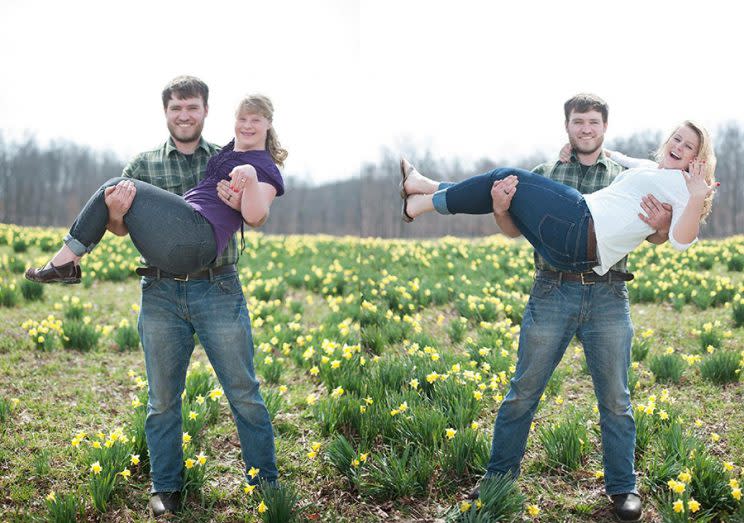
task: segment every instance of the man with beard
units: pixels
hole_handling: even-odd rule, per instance
[[[193,274],[179,275],[165,273],[154,267],[140,268],[142,297],[138,328],[144,351],[148,386],[148,411],[145,426],[152,480],[152,492],[149,507],[155,517],[180,510],[183,466],[181,397],[196,334],[204,348],[228,399],[236,423],[246,470],[254,468],[260,470],[247,481],[255,485],[261,481],[276,485],[277,475],[273,431],[268,412],[259,391],[253,364],[253,343],[249,316],[236,269],[238,254],[236,239],[232,237],[224,251],[207,267]],[[169,134],[168,140],[158,148],[139,154],[124,169],[123,176],[144,181],[179,195],[194,187],[204,177],[208,159],[221,148],[204,140],[201,135],[208,110],[208,86],[198,78],[183,75],[171,81],[161,95]],[[123,181],[104,197],[109,210],[108,230],[120,236],[128,233],[123,218],[131,205],[135,192],[134,183]],[[230,205],[225,195],[231,194],[228,181],[222,181],[218,190],[219,199]]]
[[[613,500],[613,510],[620,521],[638,521],[642,513],[641,501],[637,491],[634,467],[635,427],[628,386],[628,372],[633,331],[625,282],[633,278],[626,270],[627,258],[622,259],[607,274],[559,272],[535,253],[536,277],[522,321],[516,370],[509,391],[500,407],[494,426],[491,455],[484,480],[497,475],[518,475],[533,417],[547,383],[575,335],[582,344],[598,401],[603,448],[606,492]],[[578,94],[564,104],[566,129],[572,149],[570,161],[545,163],[535,168],[534,172],[575,188],[582,193],[591,193],[608,185],[624,168],[606,157],[602,148],[608,117],[608,105],[593,94]],[[496,183],[493,200],[494,216],[500,228],[507,236],[516,237],[521,234],[507,212],[517,187],[512,179]],[[654,243],[662,243],[667,240],[672,213],[652,197],[645,197],[642,206],[648,216],[642,218],[658,232],[646,239]],[[476,498],[483,485],[482,481],[470,496]]]

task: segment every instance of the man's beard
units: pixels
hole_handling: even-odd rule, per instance
[[[194,126],[192,132],[188,134],[184,134],[184,131],[178,128],[177,125],[168,125],[169,132],[174,141],[185,143],[192,143],[199,140],[204,126]]]
[[[577,140],[570,138],[569,139],[571,146],[575,152],[582,154],[592,154],[603,147],[603,137],[600,137],[595,145],[589,146],[586,144],[577,143]]]

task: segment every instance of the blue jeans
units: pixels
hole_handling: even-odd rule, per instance
[[[272,482],[279,476],[276,465],[273,431],[269,415],[260,392],[253,365],[254,349],[249,316],[237,274],[225,274],[211,280],[193,280],[185,282],[168,279],[143,278],[141,308],[138,325],[145,356],[149,397],[145,430],[150,457],[153,493],[181,490],[183,463],[181,401],[188,366],[194,347],[194,333],[198,336],[223,388],[236,423],[246,470],[252,466],[261,470],[257,478]]]
[[[520,336],[516,371],[511,381],[511,387],[500,407],[495,421],[491,453],[486,475],[505,474],[518,475],[530,428],[538,403],[549,379],[575,334],[583,346],[599,407],[606,491],[608,495],[636,492],[634,465],[635,427],[628,386],[628,370],[630,363],[630,350],[633,333],[627,291],[623,282],[586,285],[576,282],[558,282],[537,277],[524,313]]]
[[[434,208],[441,214],[489,214],[493,212],[491,189],[494,182],[510,175],[517,176],[519,183],[510,205],[509,212],[514,224],[540,255],[557,269],[572,272],[587,272],[599,263],[595,260],[587,260],[587,245],[588,223],[591,216],[583,196],[576,189],[522,169],[502,168],[467,179],[455,184],[443,183],[433,197]]]

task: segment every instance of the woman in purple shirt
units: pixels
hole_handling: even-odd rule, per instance
[[[204,179],[181,197],[142,181],[119,177],[109,180],[98,189],[77,216],[59,252],[42,268],[26,271],[26,279],[41,282],[79,283],[81,278],[79,260],[94,248],[106,232],[109,212],[104,199],[123,179],[135,185],[136,195],[124,219],[133,243],[149,264],[173,275],[186,275],[207,266],[222,252],[231,236],[240,229],[243,222],[253,226],[261,225],[266,219],[273,199],[284,194],[283,180],[277,165],[282,165],[288,153],[280,144],[272,126],[273,106],[269,99],[260,95],[251,95],[242,100],[236,112],[235,138],[208,161]],[[225,204],[218,195],[218,184],[224,180],[231,180]]]

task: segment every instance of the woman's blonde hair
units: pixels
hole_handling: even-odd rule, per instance
[[[257,94],[247,95],[239,104],[236,113],[236,117],[242,113],[259,114],[268,119],[272,124],[267,133],[266,142],[266,148],[273,160],[277,165],[282,166],[288,155],[287,150],[281,147],[277,134],[273,126],[273,116],[274,110],[272,102],[267,96]]]
[[[705,162],[704,167],[704,177],[709,186],[715,183],[715,175],[716,159],[713,141],[705,128],[698,123],[690,120],[685,120],[674,129],[658,149],[655,154],[656,160],[660,162],[663,161],[664,147],[674,135],[681,127],[686,127],[695,132],[699,140],[699,145],[696,157],[699,161]],[[701,221],[704,222],[706,217],[711,213],[714,194],[712,191],[705,199],[701,214]]]

